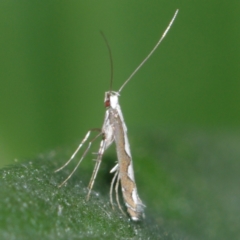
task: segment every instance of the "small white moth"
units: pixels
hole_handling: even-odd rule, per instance
[[[59,186],[60,187],[67,182],[76,170],[86,155],[93,141],[102,135],[102,138],[98,152],[96,161],[92,176],[89,183],[88,188],[87,201],[89,198],[97,173],[99,169],[104,151],[115,141],[117,153],[118,162],[114,168],[110,171],[111,173],[115,172],[114,176],[111,183],[110,192],[110,200],[112,207],[113,205],[112,195],[114,183],[116,182],[115,187],[116,199],[119,209],[124,213],[119,202],[118,191],[120,181],[121,184],[122,194],[128,213],[133,221],[141,220],[144,216],[144,205],[138,195],[137,189],[134,176],[133,164],[130,149],[130,147],[127,135],[127,130],[119,103],[118,98],[122,89],[149,58],[163,40],[177,16],[178,9],[160,39],[152,50],[148,55],[128,78],[117,92],[112,91],[110,86],[110,91],[106,92],[104,102],[107,109],[105,115],[104,123],[101,129],[93,129],[89,130],[84,138],[69,160],[60,168],[54,172],[58,172],[70,163],[83,145],[87,140],[92,131],[99,131],[99,133],[94,139],[89,142],[87,147],[75,168],[71,173]],[[112,58],[110,48],[103,34],[104,39],[106,42],[110,54],[111,64],[111,86],[113,77],[112,68]]]

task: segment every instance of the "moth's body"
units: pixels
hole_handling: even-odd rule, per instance
[[[99,149],[97,153],[97,157],[94,169],[88,187],[87,201],[88,200],[96,178],[102,159],[105,150],[115,141],[117,153],[118,161],[114,168],[110,171],[111,173],[115,172],[114,176],[111,183],[110,192],[110,201],[113,207],[112,193],[114,184],[115,184],[116,201],[117,201],[119,209],[124,213],[119,202],[118,191],[119,183],[120,181],[123,198],[128,212],[133,221],[137,221],[144,217],[144,205],[138,195],[134,175],[133,165],[127,133],[127,128],[125,124],[120,106],[118,102],[118,98],[122,89],[149,58],[157,48],[166,35],[176,17],[178,10],[177,10],[165,31],[157,43],[147,56],[133,72],[117,92],[112,91],[113,71],[112,57],[110,48],[104,36],[110,55],[111,63],[111,78],[110,91],[106,92],[104,101],[106,109],[105,117],[103,125],[101,129],[90,129],[69,160],[61,167],[54,172],[59,171],[69,164],[74,158],[80,149],[89,137],[91,132],[98,131],[99,133],[89,142],[87,147],[75,168],[71,173],[59,186],[60,187],[66,183],[76,170],[86,155],[90,148],[93,141],[102,135],[102,138]]]
[[[144,215],[144,206],[138,195],[134,176],[133,165],[127,133],[127,128],[125,124],[120,106],[118,100],[119,93],[115,92],[105,92],[105,106],[109,108],[106,111],[105,117],[105,121],[102,129],[105,137],[107,141],[115,141],[116,145],[117,154],[118,160],[118,164],[116,165],[117,177],[117,181],[120,180],[122,192],[125,204],[128,212],[132,219],[133,220],[140,220]]]

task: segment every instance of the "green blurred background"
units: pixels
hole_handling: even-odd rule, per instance
[[[104,31],[112,49],[114,64],[114,80],[113,89],[117,90],[153,47],[167,26],[177,8],[179,8],[179,14],[166,38],[151,58],[122,91],[120,101],[129,131],[129,136],[135,161],[136,176],[141,195],[148,207],[146,211],[155,212],[160,223],[169,221],[169,225],[192,232],[201,239],[239,239],[239,199],[240,115],[239,107],[240,99],[240,45],[240,1],[192,1],[188,0],[178,1],[108,1],[10,1],[0,1],[0,167],[28,159],[33,159],[41,153],[46,153],[54,149],[71,153],[84,136],[88,129],[102,126],[105,111],[103,103],[104,92],[109,90],[110,68],[108,51],[99,31]],[[89,169],[86,177],[92,173]]]
[[[0,154],[1,158],[0,167],[13,162],[15,158],[21,160],[58,147],[64,147],[79,141],[89,128],[102,126],[104,111],[103,102],[104,92],[109,89],[110,64],[107,49],[99,31],[104,32],[111,46],[114,62],[114,89],[118,90],[124,81],[149,52],[162,34],[177,8],[181,10],[172,28],[160,47],[122,92],[120,101],[128,128],[141,127],[157,128],[165,126],[170,127],[183,126],[210,129],[239,129],[240,115],[239,107],[240,97],[239,59],[240,49],[239,45],[240,21],[239,22],[240,1],[141,1],[105,1],[0,1],[0,8]]]

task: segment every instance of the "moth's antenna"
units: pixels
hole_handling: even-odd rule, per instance
[[[120,92],[123,88],[130,80],[142,66],[151,56],[160,44],[165,37],[167,33],[171,27],[178,13],[178,9],[177,9],[173,17],[168,26],[157,43],[151,51],[147,56],[133,72],[129,77],[124,83],[119,90],[118,93],[120,93]]]
[[[110,92],[112,91],[113,75],[113,62],[111,50],[110,46],[103,32],[101,30],[100,32],[107,46],[109,54],[110,60],[111,75],[110,76]]]

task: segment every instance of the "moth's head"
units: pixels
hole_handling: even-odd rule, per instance
[[[118,97],[121,95],[117,92],[109,91],[110,92],[105,92],[104,104],[106,108],[112,107],[111,108],[115,109],[118,104]]]

